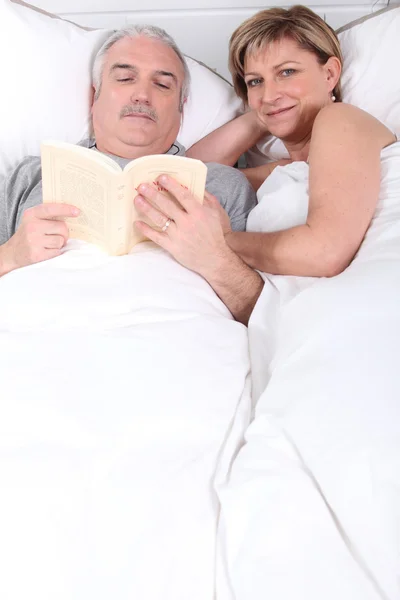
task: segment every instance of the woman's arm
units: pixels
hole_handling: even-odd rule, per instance
[[[310,170],[309,177],[309,210],[306,224],[275,233],[229,233],[226,237],[229,245],[249,266],[270,273],[306,276],[333,276],[344,270],[349,264],[360,246],[373,215],[378,200],[380,185],[380,151],[394,141],[394,136],[382,123],[363,111],[350,105],[338,104],[326,107],[318,115],[314,124],[309,157]]]
[[[186,153],[186,156],[198,159],[204,162],[215,162],[229,166],[233,166],[238,160],[241,155],[267,134],[255,112],[250,111],[225,124],[211,133],[189,148]]]

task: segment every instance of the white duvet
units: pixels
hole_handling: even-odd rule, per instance
[[[381,197],[371,226],[353,264],[339,277],[324,279],[268,276],[249,326],[255,418],[247,429],[250,413],[248,340],[246,329],[234,320],[203,279],[184,269],[152,244],[140,244],[130,256],[112,259],[90,246],[72,241],[61,258],[10,273],[0,281],[0,600],[216,600],[400,600],[400,143],[383,150]],[[262,200],[248,220],[252,229],[274,230],[304,221],[308,199],[306,163],[276,169],[261,192]]]
[[[151,244],[139,244],[129,257],[110,258],[90,245],[71,241],[62,257],[13,272],[0,279],[0,600],[201,600],[214,599],[218,503],[214,488],[215,477],[222,483],[250,416],[248,341],[246,328],[235,321],[204,280],[177,264],[171,257]]]
[[[252,316],[249,328],[255,394],[258,399],[255,418],[246,433],[246,443],[233,464],[229,481],[218,488],[221,505],[219,598],[241,600],[400,600],[400,142],[382,151],[382,182],[380,199],[369,231],[353,263],[342,275],[331,279],[266,276],[265,288]],[[248,229],[275,230],[304,222],[308,204],[308,166],[304,163],[296,163],[283,168],[277,168],[261,189],[260,202],[249,218]]]

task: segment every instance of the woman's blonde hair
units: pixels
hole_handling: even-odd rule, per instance
[[[339,42],[334,30],[320,17],[308,8],[297,4],[289,9],[273,8],[261,11],[245,21],[232,34],[229,45],[229,68],[232,75],[233,83],[237,95],[247,103],[247,88],[244,78],[244,64],[246,57],[264,49],[268,44],[287,38],[292,39],[303,49],[313,53],[321,65],[325,64],[330,57],[335,56],[343,66],[343,59]],[[332,92],[337,101],[342,101],[341,85],[339,80]]]

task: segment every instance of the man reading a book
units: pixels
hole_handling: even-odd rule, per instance
[[[133,159],[153,154],[171,154],[184,155],[184,148],[176,141],[190,84],[190,75],[183,56],[170,36],[157,27],[137,26],[117,31],[105,43],[96,57],[93,69],[94,97],[92,111],[94,137],[80,144],[107,155],[123,167]],[[221,165],[209,163],[205,197],[202,205],[171,178],[160,179],[158,184],[169,191],[177,202],[169,200],[150,185],[140,186],[134,203],[147,222],[139,221],[134,224],[147,237],[167,250],[182,264],[205,278],[237,319],[246,323],[263,285],[261,277],[246,265],[224,242],[224,227],[243,232],[248,214],[256,202],[254,193],[246,178],[237,170]],[[68,239],[68,229],[62,218],[78,216],[79,212],[73,205],[73,197],[70,204],[43,204],[40,157],[27,157],[7,179],[0,194],[0,276],[15,269],[60,255]]]

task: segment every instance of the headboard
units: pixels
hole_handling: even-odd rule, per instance
[[[242,21],[256,12],[269,6],[289,6],[297,2],[287,4],[280,0],[268,3],[263,0],[146,0],[146,9],[135,9],[135,0],[34,0],[34,5],[84,26],[98,28],[117,28],[130,23],[150,23],[163,27],[173,36],[184,53],[201,61],[228,79],[227,58],[228,41],[232,32]],[[337,28],[355,19],[380,9],[389,3],[383,0],[374,1],[370,0],[316,0],[305,3],[326,19],[332,27]]]

